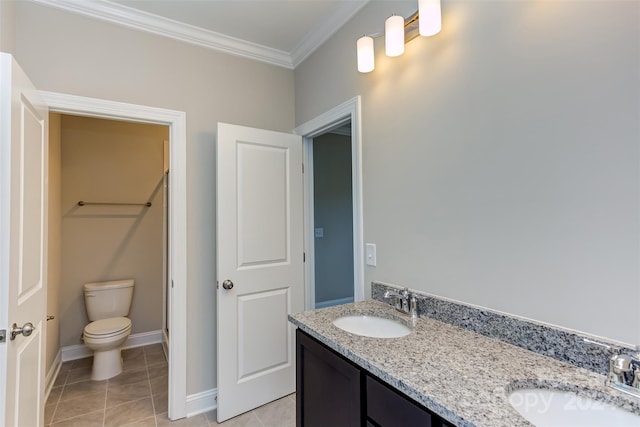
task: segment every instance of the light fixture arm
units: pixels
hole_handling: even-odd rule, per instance
[[[404,18],[405,24],[404,23],[405,33],[405,43],[409,42],[419,36],[419,12],[416,10],[413,14],[406,18]],[[384,32],[376,32],[378,33],[366,34],[366,36],[376,39],[385,36]]]
[[[419,12],[417,9],[413,14],[405,19],[404,30],[405,28],[405,44],[412,40],[416,38],[420,35],[419,32]]]

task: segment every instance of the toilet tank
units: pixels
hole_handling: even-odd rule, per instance
[[[94,321],[114,317],[127,317],[130,310],[133,295],[134,283],[134,279],[124,279],[111,281],[87,283],[83,286],[85,305],[89,321]]]

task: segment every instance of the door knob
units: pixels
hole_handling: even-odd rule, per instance
[[[10,340],[14,340],[17,335],[21,334],[26,337],[27,336],[31,335],[31,334],[35,329],[35,328],[31,322],[27,322],[23,327],[18,327],[16,323],[15,323],[11,326],[10,333]]]
[[[227,290],[228,290],[232,289],[234,285],[232,281],[228,279],[223,282],[223,288]]]

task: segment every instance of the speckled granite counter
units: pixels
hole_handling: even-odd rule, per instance
[[[507,396],[510,391],[521,388],[548,388],[576,392],[580,395],[611,403],[640,415],[640,400],[604,386],[604,376],[452,325],[428,318],[418,318],[412,326],[410,318],[397,312],[387,304],[372,300],[362,302],[332,307],[290,315],[289,320],[299,328],[388,384],[420,403],[430,410],[457,426],[531,426],[508,403]],[[331,323],[338,317],[352,314],[365,314],[396,319],[412,327],[413,333],[401,338],[382,339],[353,335],[338,328]]]

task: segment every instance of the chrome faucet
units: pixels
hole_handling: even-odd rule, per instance
[[[609,374],[606,381],[606,385],[640,398],[640,351],[633,354],[616,354],[610,357],[609,362]]]
[[[425,298],[409,292],[408,288],[405,288],[400,292],[388,289],[383,295],[383,299],[388,299],[393,298],[391,306],[392,305],[399,311],[406,314],[410,314],[413,319],[418,318],[418,300]]]
[[[393,301],[392,305],[399,311],[404,313],[409,314],[409,293],[408,288],[404,288],[403,290],[399,292],[392,290],[386,290],[383,296],[384,299],[389,299],[393,298],[392,302]]]

